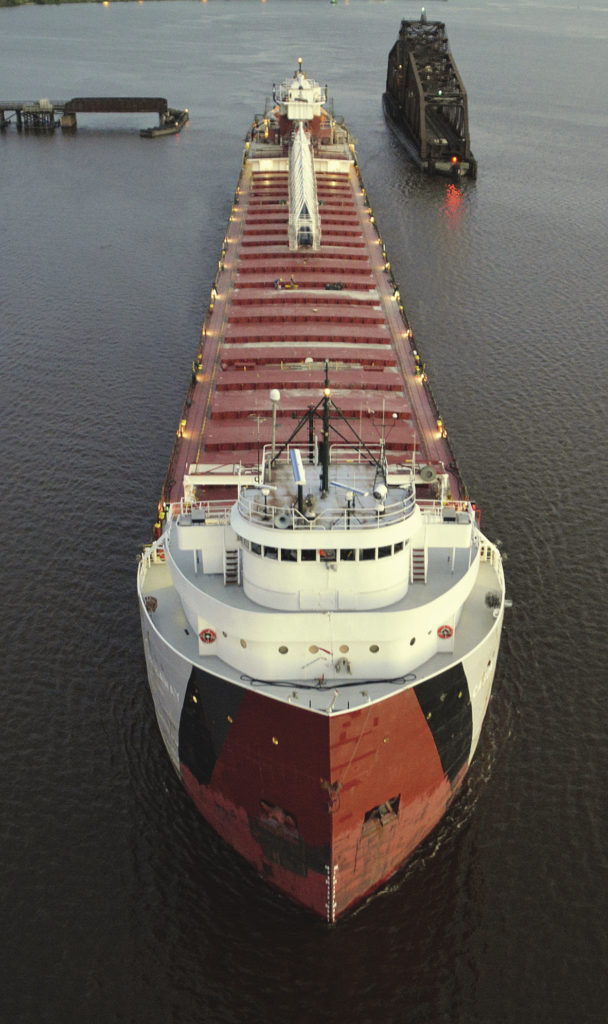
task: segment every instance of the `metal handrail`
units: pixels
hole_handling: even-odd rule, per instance
[[[245,520],[273,529],[320,530],[374,529],[391,526],[404,521],[413,514],[416,506],[415,494],[408,495],[403,500],[386,506],[369,508],[358,507],[332,506],[308,515],[300,512],[296,506],[289,507],[271,505],[261,499],[257,493],[251,498],[245,490],[238,498],[238,510]]]
[[[435,500],[422,500],[417,502],[414,493],[405,496],[403,500],[385,506],[383,510],[378,507],[357,507],[333,506],[309,515],[299,512],[297,506],[278,506],[267,503],[257,491],[252,495],[251,490],[242,490],[236,502],[221,500],[189,501],[183,497],[169,506],[170,519],[176,519],[181,515],[188,515],[194,512],[202,512],[206,520],[228,525],[235,503],[243,518],[253,523],[280,530],[290,529],[327,530],[374,529],[394,525],[407,519],[413,514],[417,505],[424,516],[440,520],[446,508],[473,513],[468,501],[451,501],[446,503]]]
[[[383,450],[381,445],[372,443],[367,446],[367,452],[360,444],[349,444],[343,443],[330,445],[330,466],[337,465],[344,465],[357,463],[370,464],[371,460],[370,456],[377,459],[381,457]],[[280,454],[272,458],[272,446],[268,444],[263,445],[263,464],[267,466],[271,461],[275,464],[289,464],[291,449],[298,449],[301,453],[304,462],[316,465],[316,445],[288,443]],[[410,472],[413,478],[415,469],[412,460],[399,462],[399,458],[403,459],[403,453],[393,451],[389,448],[385,448],[384,453],[389,463],[389,471]]]
[[[179,501],[171,503],[169,507],[170,517],[175,520],[181,515],[187,515],[197,511],[203,512],[206,521],[211,520],[218,521],[224,524],[230,522],[230,517],[234,502],[222,500],[190,501],[182,497]]]

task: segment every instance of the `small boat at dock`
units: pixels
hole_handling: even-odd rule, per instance
[[[153,138],[178,134],[188,122],[189,118],[189,113],[187,109],[181,110],[170,108],[161,116],[161,123],[157,126],[140,130],[140,136],[146,138]]]

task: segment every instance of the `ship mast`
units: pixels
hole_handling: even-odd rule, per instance
[[[323,398],[322,466],[322,472],[321,489],[322,497],[326,497],[328,493],[329,483],[330,446],[329,441],[330,419],[330,406],[331,390],[329,380],[329,363],[327,359],[325,362],[325,378]]]

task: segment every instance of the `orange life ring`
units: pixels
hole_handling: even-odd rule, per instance
[[[208,628],[201,631],[199,635],[201,642],[205,644],[210,644],[216,641],[216,634],[214,630]]]
[[[442,639],[448,639],[452,637],[453,633],[453,628],[447,624],[439,627],[437,632],[439,637]]]

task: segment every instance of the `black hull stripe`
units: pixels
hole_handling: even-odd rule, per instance
[[[470,696],[466,676],[461,662],[439,675],[425,681],[415,687],[415,692],[429,728],[433,736],[445,775],[453,783],[464,764],[468,761],[472,739],[472,714]]]
[[[244,697],[244,690],[195,666],[192,671],[187,687],[181,715],[179,733],[179,763],[186,765],[200,784],[209,785],[214,769],[230,730],[231,722],[235,720]]]

